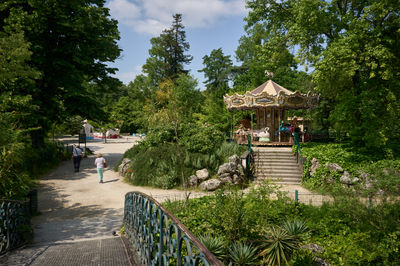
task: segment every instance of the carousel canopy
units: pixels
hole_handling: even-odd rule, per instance
[[[243,95],[236,93],[230,96],[227,94],[223,97],[228,110],[234,110],[255,109],[273,107],[283,107],[287,109],[306,109],[315,107],[318,102],[318,95],[310,92],[303,94],[298,91],[293,92],[270,80],[267,81],[252,91],[248,91]]]

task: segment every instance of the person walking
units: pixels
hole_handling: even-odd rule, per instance
[[[97,166],[97,170],[99,178],[99,183],[103,183],[103,176],[104,168],[107,167],[106,162],[107,161],[103,158],[101,153],[97,154],[97,157],[94,163]]]
[[[74,166],[75,172],[79,172],[80,165],[81,159],[82,161],[83,155],[82,150],[74,144],[73,147],[72,157]]]

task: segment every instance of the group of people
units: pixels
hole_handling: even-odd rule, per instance
[[[104,168],[108,167],[107,166],[107,163],[105,159],[100,152],[98,155],[97,153],[97,158],[95,159],[94,164],[97,168],[98,175],[99,179],[99,183],[103,183],[103,178]],[[79,146],[75,145],[73,146],[72,157],[75,172],[79,172],[80,164],[83,158],[83,152]]]

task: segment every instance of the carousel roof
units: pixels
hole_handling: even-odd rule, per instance
[[[273,80],[268,80],[268,81],[264,83],[252,91],[250,92],[253,94],[259,94],[263,92],[266,92],[271,95],[278,95],[280,91],[282,91],[286,94],[291,95],[289,94],[293,94],[293,92],[272,81]]]
[[[303,94],[298,91],[293,92],[270,80],[267,81],[252,91],[248,91],[243,95],[236,93],[230,96],[227,93],[224,97],[224,102],[229,110],[254,109],[273,107],[284,107],[288,109],[305,109],[315,107],[319,99],[319,95],[308,92],[307,94]]]

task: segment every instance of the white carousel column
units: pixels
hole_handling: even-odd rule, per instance
[[[279,129],[281,122],[282,109],[279,109],[278,116],[279,114],[279,118],[278,133],[278,141],[281,142],[281,135]]]
[[[275,132],[275,109],[273,106],[271,109],[271,118],[272,132]],[[272,136],[271,140],[273,138],[275,142],[275,136]]]
[[[263,108],[264,119],[263,120],[263,127],[264,129],[267,125],[266,124],[266,108]]]

